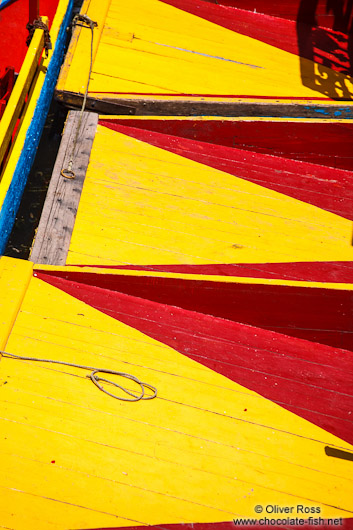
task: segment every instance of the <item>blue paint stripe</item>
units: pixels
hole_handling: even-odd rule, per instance
[[[14,2],[15,1],[17,0],[0,0],[0,10],[4,8],[9,4]]]
[[[0,213],[0,255],[2,255],[13,226],[30,170],[34,160],[53,94],[60,68],[63,58],[67,35],[66,29],[71,20],[73,4],[73,0],[70,0],[66,13],[61,25],[53,54],[49,63],[45,79],[30,126],[28,128],[22,152],[15,169],[11,183],[3,203]]]

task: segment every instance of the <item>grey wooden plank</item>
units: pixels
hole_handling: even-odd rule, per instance
[[[68,116],[45,202],[30,258],[32,262],[44,264],[59,265],[65,265],[78,207],[98,121],[98,114],[85,112],[83,114],[74,155],[73,150],[80,115],[80,111],[71,111]],[[68,167],[71,156],[73,156],[73,162],[72,169],[75,174],[75,179],[67,179],[61,175],[61,171]]]
[[[177,101],[165,99],[161,100],[139,99],[132,99],[120,97],[108,98],[100,98],[88,97],[86,103],[86,109],[102,114],[135,115],[148,116],[152,115],[173,116],[208,116],[231,117],[268,117],[331,119],[353,119],[353,106],[351,101],[342,101],[339,105],[327,103],[315,103],[297,102],[289,103],[260,101],[262,102],[234,101],[198,101],[185,98]],[[82,104],[83,96],[77,93],[56,90],[55,98],[70,109],[79,108]]]

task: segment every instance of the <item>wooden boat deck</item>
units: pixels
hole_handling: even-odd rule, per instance
[[[33,261],[56,264],[169,266],[184,265],[184,272],[208,267],[208,271],[224,274],[236,263],[351,262],[353,257],[350,203],[352,181],[350,143],[351,123],[302,123],[286,121],[219,119],[207,120],[160,118],[140,120],[101,116],[93,139],[95,124],[91,125],[90,158],[77,215],[71,215],[72,238],[68,237],[69,227],[65,230],[55,227],[52,221],[61,218],[66,225],[70,210],[57,201],[56,181],[63,188],[78,189],[78,181],[63,181],[58,167],[50,196],[54,206],[48,205],[44,217],[51,214],[51,220],[43,219],[33,256]],[[48,242],[56,252],[63,242],[60,238],[65,238],[68,244],[67,255],[58,261],[46,255]],[[70,128],[61,152],[71,154]],[[330,138],[331,130],[332,146],[320,145],[322,137]],[[311,148],[306,146],[309,136],[318,138]],[[258,137],[250,138],[256,129]],[[83,152],[88,159],[86,143]]]
[[[158,399],[141,404],[120,404],[94,392],[83,377],[75,378],[76,392],[66,382],[63,399],[61,385],[48,383],[47,368],[31,367],[46,401],[53,391],[56,397],[47,401],[43,412],[28,412],[35,430],[44,424],[52,448],[47,465],[56,476],[57,453],[62,455],[61,487],[51,490],[50,498],[66,502],[74,483],[76,508],[70,512],[71,528],[93,528],[152,525],[162,529],[191,524],[201,529],[227,529],[238,516],[253,518],[255,505],[306,506],[319,509],[323,519],[335,516],[343,528],[352,528],[351,506],[352,418],[352,338],[351,313],[353,289],[351,214],[345,209],[352,176],[349,144],[342,141],[352,126],[349,122],[305,122],[253,120],[97,117],[86,113],[82,136],[82,156],[89,161],[86,174],[82,158],[77,163],[77,181],[58,178],[69,152],[77,113],[71,112],[32,256],[36,263],[24,307],[7,345],[8,350],[44,356],[49,350],[56,358],[130,371],[158,388]],[[95,444],[95,476],[88,474],[87,442]],[[335,142],[320,151],[319,138],[331,136],[341,150],[335,159]],[[89,504],[91,510],[75,527],[76,515]],[[119,417],[117,429],[105,418],[108,411],[110,420]],[[3,359],[10,370],[20,361]],[[85,418],[78,425],[72,421],[81,411]],[[248,143],[257,129],[260,141]],[[317,143],[305,141],[316,132]],[[104,492],[91,498],[92,488]],[[63,436],[70,436],[61,451]]]
[[[94,39],[93,67],[86,108],[104,113],[119,114],[223,115],[236,116],[351,117],[352,83],[348,29],[338,24],[339,12],[322,18],[323,2],[292,2],[297,14],[296,19],[278,18],[267,15],[271,8],[256,10],[255,6],[245,6],[243,2],[233,2],[229,5],[220,5],[202,0],[134,0],[124,3],[114,0],[86,0],[81,11],[99,24]],[[57,97],[72,108],[80,105],[87,82],[90,60],[90,29],[77,27],[57,87]],[[331,23],[330,27],[318,26],[317,21],[324,24]]]
[[[0,348],[10,353],[127,372],[156,387],[157,399],[125,403],[99,391],[80,368],[0,358],[0,421],[4,424],[0,438],[1,483],[0,526],[13,530],[81,530],[153,527],[157,530],[232,530],[240,517],[250,520],[240,527],[264,528],[263,518],[283,520],[284,514],[304,528],[353,528],[353,330],[350,314],[353,302],[351,104],[330,99],[303,82],[300,66],[304,64],[293,52],[198,16],[206,1],[89,2],[83,4],[94,21],[98,17],[89,105],[133,105],[124,111],[151,113],[157,102],[173,104],[186,94],[189,101],[228,104],[231,94],[220,91],[246,74],[246,91],[239,95],[254,97],[253,87],[263,87],[265,97],[312,98],[309,112],[323,111],[320,119],[298,119],[307,104],[297,98],[297,118],[149,117],[99,116],[85,112],[76,151],[73,153],[78,113],[70,112],[31,257],[33,263],[3,258],[0,261]],[[62,72],[70,97],[83,92],[89,30],[79,27],[68,56],[71,66]],[[111,70],[110,89],[119,92],[117,100],[107,101],[99,83],[119,55],[119,76]],[[256,55],[267,66],[260,84],[257,69],[248,68]],[[66,179],[61,175],[73,154],[75,179]],[[350,74],[330,68],[345,86]],[[134,87],[147,78],[142,100]],[[160,78],[166,83],[158,94],[150,92]],[[184,74],[185,88],[172,85]],[[215,16],[220,13],[220,5],[206,11]],[[278,71],[290,72],[286,84]],[[279,523],[282,528],[294,528],[290,521]],[[201,10],[197,16],[189,11],[197,5]]]
[[[52,49],[48,51],[48,56],[43,52],[44,38],[43,29],[37,29],[27,51],[25,34],[28,17],[28,3],[24,0],[17,0],[0,10],[0,31],[6,45],[2,46],[0,52],[0,77],[5,66],[11,65],[14,69],[21,68],[15,86],[10,95],[0,122],[0,255],[4,252],[7,240],[12,229],[31,166],[33,162],[49,107],[64,51],[67,34],[66,30],[71,14],[73,0],[62,0],[54,2],[41,3],[40,7],[48,9],[50,30]],[[18,26],[19,32],[14,31]]]
[[[330,347],[132,296],[61,276],[60,269],[36,266],[33,275],[31,263],[1,257],[0,264],[1,300],[1,348],[13,354],[48,358],[129,372],[158,388],[158,398],[131,404],[117,401],[102,393],[85,377],[86,372],[75,368],[2,358],[0,363],[1,479],[1,526],[10,529],[98,529],[156,525],[160,528],[189,528],[230,530],[236,517],[257,517],[254,506],[288,506],[298,518],[297,505],[316,510],[313,517],[335,518],[343,529],[351,528],[352,456],[352,353]]]

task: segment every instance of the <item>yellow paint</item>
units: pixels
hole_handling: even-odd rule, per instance
[[[2,526],[19,530],[75,529],[175,523],[229,521],[238,515],[254,517],[254,505],[265,504],[319,506],[322,516],[350,517],[352,513],[351,501],[352,481],[351,462],[326,457],[323,447],[330,445],[352,451],[352,446],[253,392],[181,355],[171,348],[112,318],[33,277],[6,349],[13,353],[31,355],[127,371],[158,387],[158,399],[131,404],[117,401],[98,391],[79,369],[3,359],[0,364],[0,430],[7,435],[0,437],[1,491],[0,519]]]
[[[5,257],[0,257],[0,322],[0,350],[4,349],[21,305],[32,275],[33,264],[27,261],[17,260]]]
[[[312,62],[249,37],[234,32],[157,0],[132,0],[128,2],[112,0],[104,23],[104,27],[95,59],[89,90],[91,94],[100,94],[115,98],[114,93],[135,94],[169,94],[210,95],[218,98],[223,95],[286,97],[298,97],[313,98],[322,95],[302,84],[300,62],[304,70],[313,71],[315,66]],[[89,70],[81,67],[90,48],[87,43],[67,61],[58,85],[59,90],[81,92]],[[353,86],[351,77],[335,72],[335,79],[353,94]],[[321,75],[331,76],[331,70],[322,66]]]
[[[136,270],[120,269],[100,268],[85,266],[67,266],[61,267],[59,266],[38,264],[33,267],[35,271],[47,272],[48,271],[53,272],[82,273],[82,272],[102,275],[106,274],[120,276],[133,276],[144,277],[163,278],[183,280],[199,280],[213,282],[235,283],[240,284],[251,285],[255,284],[262,285],[283,285],[297,287],[315,288],[341,290],[353,290],[353,284],[345,283],[321,282],[283,280],[276,278],[272,279],[215,275],[178,273],[166,272],[161,272],[146,270]]]
[[[49,51],[47,58],[42,57],[26,104],[20,124],[17,131],[15,141],[12,145],[1,179],[0,192],[0,208],[3,203],[12,180],[13,174],[20,156],[22,152],[28,128],[31,122],[45,78],[46,72],[52,56],[60,27],[68,6],[69,0],[60,0],[58,6],[51,28],[50,33],[53,49]]]
[[[322,118],[317,119],[313,118],[282,118],[254,117],[255,116],[250,117],[244,116],[240,117],[214,116],[166,116],[126,115],[100,115],[99,119],[104,120],[126,120],[128,122],[132,120],[141,120],[162,121],[166,122],[171,121],[218,121],[226,122],[227,121],[236,122],[240,121],[261,122],[282,122],[289,123],[287,122],[304,123],[340,123],[349,124],[353,123],[353,119],[344,119]],[[331,102],[334,103],[338,103],[342,106],[342,102]]]
[[[71,68],[72,62],[76,65],[80,64],[80,71],[81,77],[78,92],[85,93],[88,78],[90,63],[91,37],[91,32],[89,28],[79,25],[75,27],[73,34],[65,59],[57,85],[57,89],[60,89],[61,85],[65,85],[67,81],[67,76]],[[108,10],[112,0],[99,0],[99,2],[92,0],[84,0],[80,13],[88,16],[93,21],[99,25],[94,28],[93,47],[93,60],[96,55]]]
[[[24,103],[33,78],[38,66],[38,62],[43,50],[44,42],[44,30],[38,28],[34,34],[22,66],[14,88],[12,92],[4,113],[0,122],[0,166],[3,161],[5,155],[12,137],[13,132]],[[42,21],[47,24],[49,19],[45,18]]]
[[[193,161],[114,131],[102,126],[98,126],[68,254],[67,264],[127,264],[150,265],[179,263],[187,264],[242,263],[309,261],[353,261],[352,234],[352,222],[303,202]]]

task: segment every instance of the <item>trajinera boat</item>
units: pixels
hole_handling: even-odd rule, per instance
[[[214,0],[85,0],[80,13],[99,26],[77,26],[56,89],[57,98],[68,106],[80,108],[84,100],[92,112],[70,111],[29,261],[0,258],[0,469],[0,526],[13,530],[233,530],[237,528],[310,528],[352,530],[353,390],[353,283],[352,208],[353,182],[351,81],[348,64],[348,32],[342,52],[332,53],[344,28],[337,26],[341,10],[323,1]]]
[[[6,242],[11,231],[19,204],[37,148],[62,60],[67,34],[66,30],[71,18],[73,0],[3,0],[0,4],[0,31],[2,44],[0,50],[0,224],[0,254],[3,253]]]

